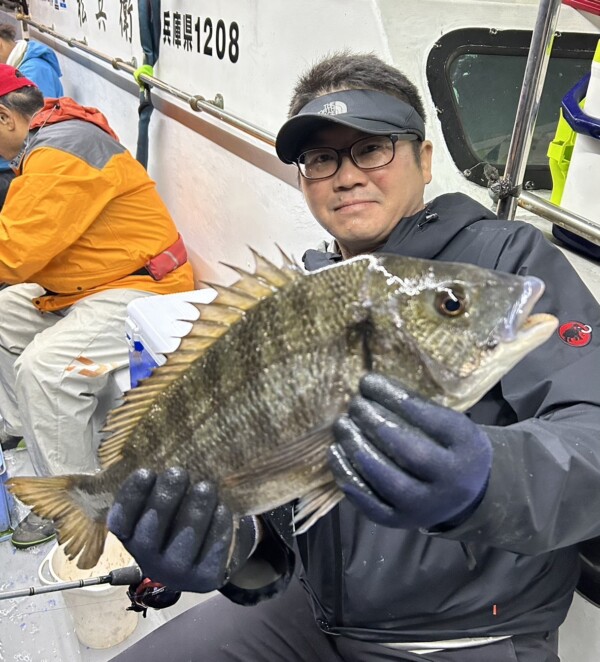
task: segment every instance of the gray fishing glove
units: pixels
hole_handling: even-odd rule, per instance
[[[222,587],[251,554],[256,542],[257,531],[254,517],[244,517],[240,520],[236,535],[236,541],[232,551],[233,521],[229,508],[219,502],[215,485],[206,481],[191,485],[187,471],[177,468],[172,468],[158,474],[143,468],[133,472],[122,485],[109,512],[107,522],[109,528],[138,563],[144,574],[174,590],[206,593]]]
[[[418,528],[447,530],[462,523],[478,506],[486,490],[491,469],[492,444],[484,430],[463,414],[411,395],[397,383],[378,374],[368,374],[360,381],[360,395],[352,400],[347,416],[340,417],[334,426],[335,444],[331,445],[329,464],[338,484],[350,501],[373,521],[386,526],[410,529]]]

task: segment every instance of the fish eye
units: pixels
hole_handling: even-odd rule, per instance
[[[436,309],[443,315],[449,317],[456,317],[461,315],[466,311],[468,302],[465,294],[461,288],[453,287],[454,288],[448,287],[436,293]]]

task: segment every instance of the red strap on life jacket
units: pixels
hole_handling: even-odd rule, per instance
[[[94,124],[106,132],[114,139],[118,141],[118,137],[110,127],[106,118],[99,110],[93,107],[82,106],[69,97],[61,97],[59,98],[46,98],[43,108],[35,115],[30,124],[31,129],[38,128],[48,124],[53,124],[68,120],[77,119],[85,121]]]
[[[166,275],[186,263],[188,258],[186,249],[182,237],[178,233],[178,238],[173,244],[156,256],[150,259],[145,265],[145,267],[155,281],[161,281]]]

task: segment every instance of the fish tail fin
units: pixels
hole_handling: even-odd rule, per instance
[[[95,507],[86,509],[86,500],[81,493],[97,492],[89,488],[98,481],[95,475],[65,475],[49,477],[13,477],[7,481],[7,486],[13,494],[27,505],[40,517],[52,520],[57,531],[58,542],[65,545],[64,552],[70,560],[80,554],[76,566],[85,569],[95,567],[102,552],[107,534],[106,517],[108,506],[101,508]]]

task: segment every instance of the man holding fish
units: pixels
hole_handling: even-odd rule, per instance
[[[295,510],[285,505],[265,514],[235,507],[234,489],[251,483],[258,492],[273,479],[273,460],[266,459],[217,481],[201,480],[189,469],[138,469],[125,480],[108,515],[108,524],[148,575],[176,590],[223,593],[174,619],[114,659],[119,660],[239,660],[275,662],[414,660],[437,662],[549,662],[557,659],[558,628],[565,618],[580,573],[576,542],[600,535],[600,355],[597,336],[600,308],[563,255],[528,223],[498,221],[490,211],[462,194],[443,195],[425,204],[424,189],[431,179],[432,144],[425,139],[424,108],[416,88],[399,72],[373,56],[342,53],[327,57],[298,81],[287,120],[276,138],[279,157],[299,167],[301,188],[314,217],[336,240],[324,250],[306,252],[303,263],[312,274],[299,278],[258,265],[256,278],[243,277],[239,289],[222,294],[228,302],[277,279],[310,284],[330,277],[334,292],[313,306],[326,314],[361,269],[354,326],[348,326],[348,351],[362,372],[357,393],[328,427],[312,432],[303,440],[327,440],[326,470],[334,485],[302,495]],[[121,414],[115,409],[110,428],[118,439],[104,452],[109,474],[122,452],[117,440],[131,434],[134,447],[153,427],[148,424],[139,434],[123,427],[129,411],[142,418],[133,397]],[[300,361],[271,399],[285,402],[287,387],[299,403],[310,401]],[[263,443],[248,425],[245,441],[233,423],[222,430],[222,445],[233,435],[241,446]],[[186,356],[181,354],[168,373],[157,374],[181,400],[186,391],[174,383]],[[316,441],[301,458],[288,451],[287,462],[319,467]],[[575,320],[591,330],[583,340],[572,344],[565,331]],[[343,358],[322,353],[317,361],[329,375]],[[16,493],[43,502],[34,485],[17,482]],[[387,319],[400,336],[377,343]],[[161,408],[153,408],[151,425],[161,427]],[[74,524],[66,525],[64,539],[76,538]],[[396,290],[387,300],[377,294],[388,286]],[[260,356],[275,352],[270,337]],[[323,407],[334,401],[322,386]],[[270,429],[281,436],[274,411]],[[232,527],[230,511],[244,513]],[[146,393],[162,384],[151,377]],[[230,407],[222,406],[221,415],[226,421]],[[312,301],[296,296],[311,311]],[[66,504],[54,511],[59,521]],[[338,311],[327,320],[335,326]]]

